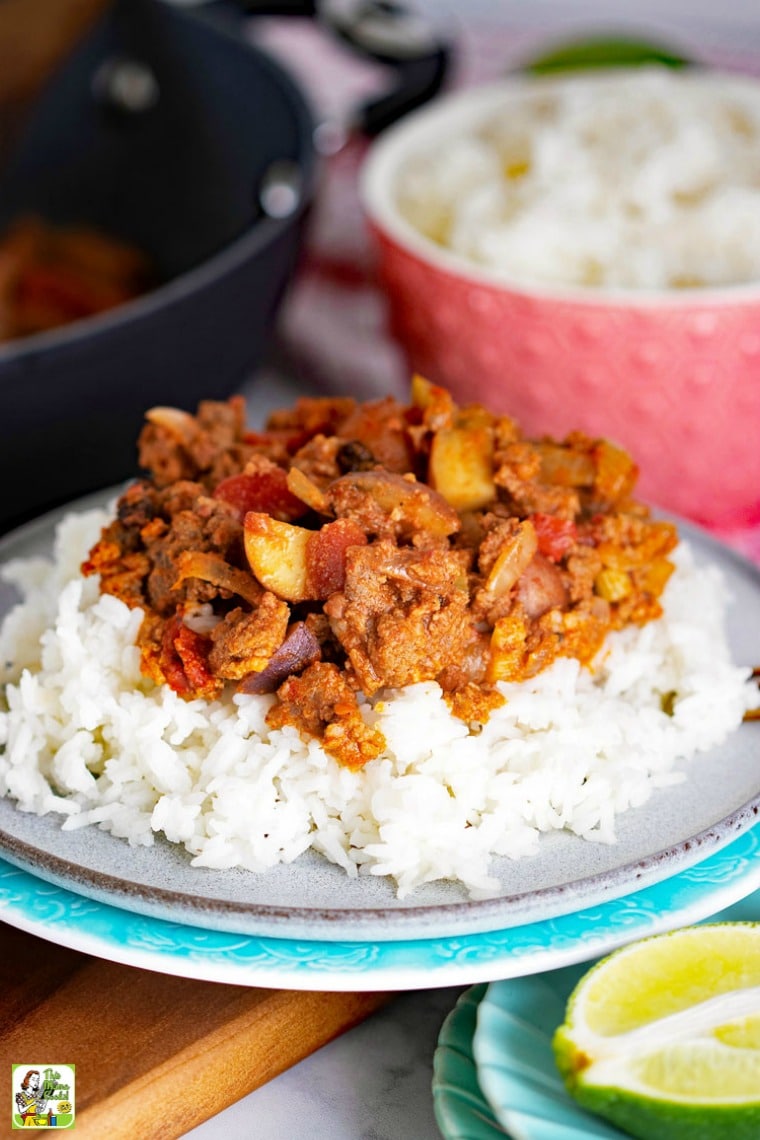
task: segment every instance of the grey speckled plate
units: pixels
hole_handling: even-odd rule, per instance
[[[722,746],[690,762],[688,782],[656,792],[644,807],[630,810],[618,819],[619,843],[604,847],[561,833],[544,836],[538,855],[521,861],[495,860],[494,869],[503,887],[499,897],[473,903],[455,884],[432,884],[399,901],[390,882],[373,876],[351,881],[341,870],[312,853],[262,874],[192,868],[185,850],[160,841],[153,848],[134,848],[98,829],[63,832],[56,817],[38,817],[19,812],[10,801],[0,799],[0,852],[7,860],[48,881],[91,898],[136,912],[204,928],[273,937],[332,940],[407,940],[500,930],[569,914],[627,894],[697,864],[754,824],[760,814],[760,724],[745,724]],[[736,661],[750,665],[760,660],[760,574],[752,565],[684,523],[680,528],[700,559],[720,565],[734,594],[728,632]],[[0,540],[0,556],[4,559],[48,552],[58,511]],[[14,600],[9,586],[0,586],[0,616]],[[103,496],[75,504],[75,509],[103,501]]]

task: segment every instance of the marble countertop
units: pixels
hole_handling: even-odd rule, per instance
[[[403,993],[370,1018],[186,1135],[185,1140],[297,1140],[308,1138],[331,1140],[441,1140],[434,1116],[431,1086],[434,1053],[440,1026],[461,992],[459,987]]]

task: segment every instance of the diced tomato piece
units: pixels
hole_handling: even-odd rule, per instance
[[[341,518],[325,525],[310,536],[306,548],[307,576],[311,592],[315,598],[325,599],[337,591],[342,590],[345,584],[346,568],[346,553],[349,547],[367,544],[367,536],[357,523],[347,518]]]
[[[552,561],[558,562],[571,550],[577,539],[577,531],[574,521],[543,513],[534,513],[531,518],[538,540],[538,549],[541,554]]]
[[[173,690],[183,697],[216,695],[220,685],[209,668],[208,655],[211,645],[209,639],[185,626],[180,618],[176,617],[167,622],[162,639],[160,661],[160,666],[166,681]]]
[[[272,465],[271,467],[249,474],[242,473],[230,476],[221,481],[213,491],[213,497],[229,504],[235,508],[241,521],[249,511],[267,514],[271,517],[280,521],[291,521],[303,516],[309,508],[290,491],[287,482],[287,472],[282,468]]]

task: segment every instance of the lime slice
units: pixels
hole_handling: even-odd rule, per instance
[[[625,38],[607,37],[569,43],[550,50],[526,65],[525,70],[535,74],[544,74],[601,67],[608,68],[647,65],[659,65],[677,68],[688,66],[690,61],[670,49],[643,41]]]
[[[557,1029],[553,1043],[556,1061],[569,1092],[579,1104],[642,1140],[756,1140],[760,1135],[760,923],[717,923],[690,927],[639,941],[608,956],[586,973],[569,998],[564,1024]]]

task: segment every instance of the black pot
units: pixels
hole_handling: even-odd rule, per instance
[[[121,0],[77,49],[36,103],[0,184],[0,226],[22,213],[36,212],[51,222],[94,224],[147,252],[164,283],[150,293],[107,314],[0,346],[0,443],[5,493],[0,501],[0,530],[41,511],[137,473],[136,440],[147,407],[164,403],[194,410],[200,398],[226,398],[262,358],[278,304],[297,259],[303,223],[314,186],[313,120],[302,94],[279,66],[218,23],[152,0]],[[270,179],[282,179],[273,217],[261,208],[261,189]]]

